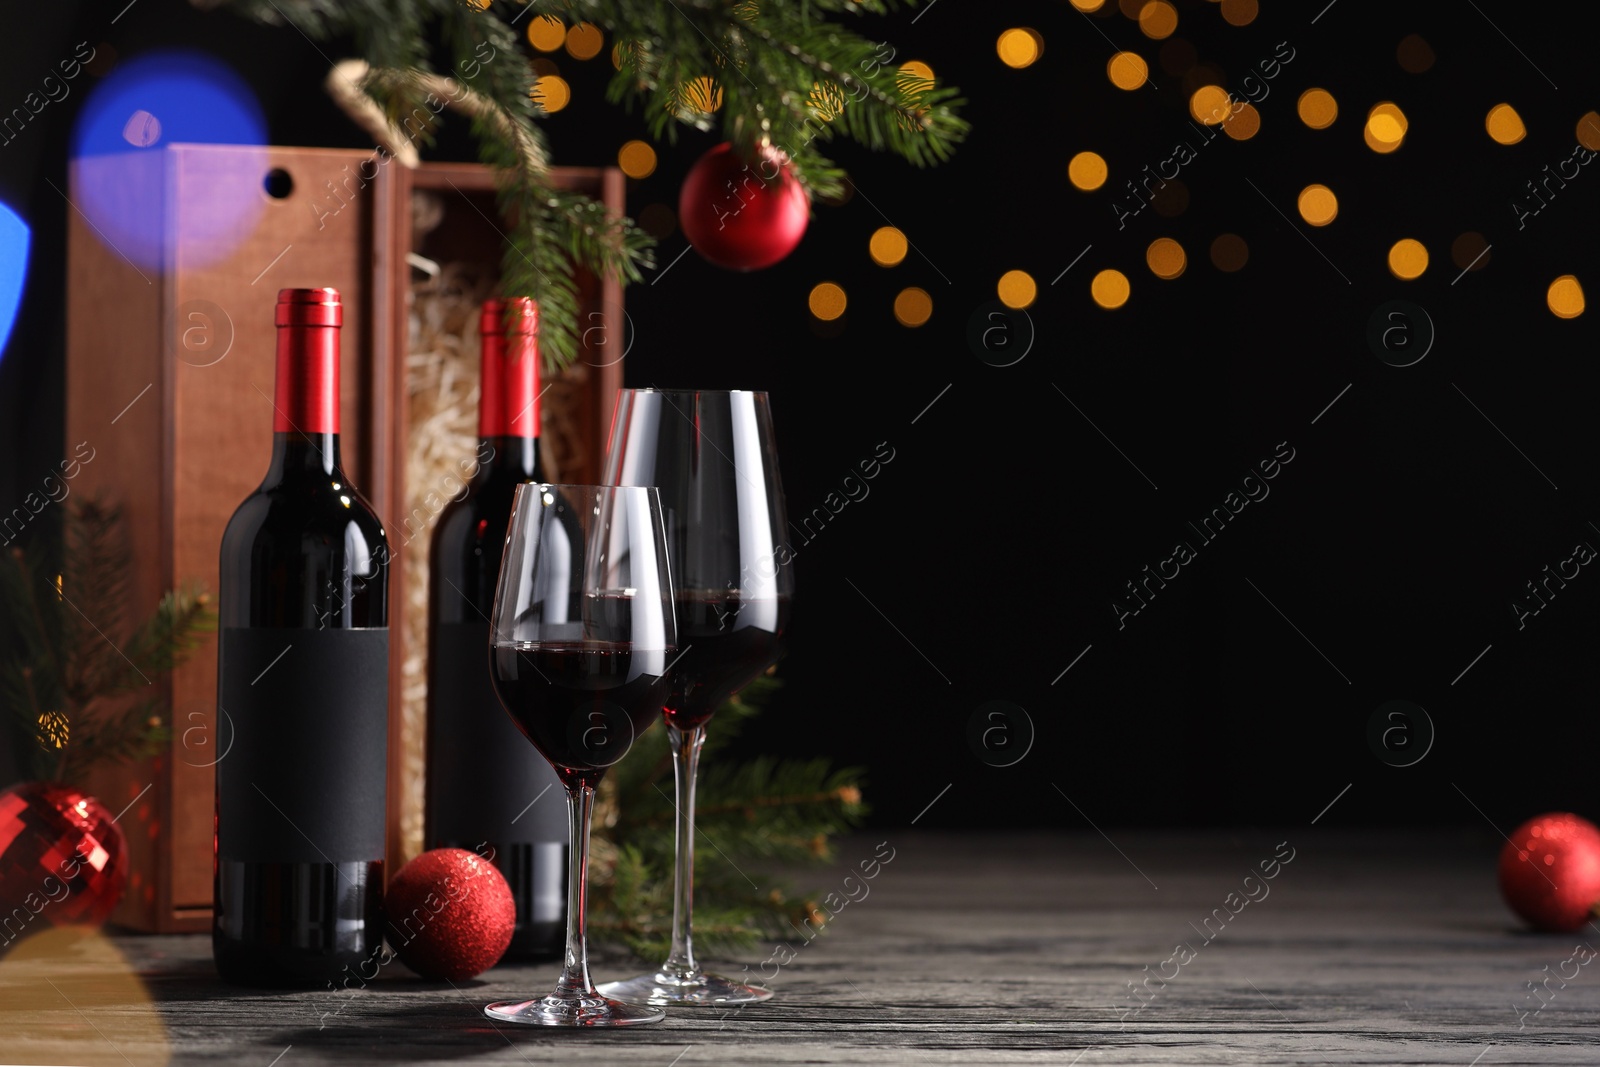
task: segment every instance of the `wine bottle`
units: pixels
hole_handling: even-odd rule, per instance
[[[371,966],[381,949],[388,692],[388,547],[382,524],[340,467],[339,336],[343,312],[336,289],[281,289],[276,307],[277,343],[272,457],[264,481],[232,514],[220,552],[218,696],[219,747],[228,746],[216,766],[213,947],[216,966],[224,980],[249,985],[324,985]]]
[[[429,657],[425,823],[426,847],[458,847],[477,852],[497,865],[508,881],[516,904],[516,927],[506,959],[553,958],[564,950],[568,832],[564,790],[551,767],[521,735],[495,695],[489,672],[489,621],[516,485],[545,479],[539,456],[539,361],[536,304],[523,299],[485,301],[480,317],[481,376],[477,465],[467,489],[441,512],[431,543],[429,591]]]

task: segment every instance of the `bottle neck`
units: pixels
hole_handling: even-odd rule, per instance
[[[281,318],[277,331],[274,409],[274,449],[267,479],[270,484],[298,471],[332,475],[340,471],[340,331],[338,325],[301,322],[285,323]]]
[[[504,480],[519,482],[544,479],[539,460],[539,439],[535,437],[504,435],[486,435],[480,437],[478,455],[480,481]]]
[[[483,333],[481,342],[479,436],[481,440],[513,437],[536,441],[539,433],[539,355],[536,336],[524,333],[508,335],[493,331]]]
[[[273,485],[299,474],[317,474],[343,477],[338,433],[308,433],[291,431],[275,431],[271,459],[264,484]]]

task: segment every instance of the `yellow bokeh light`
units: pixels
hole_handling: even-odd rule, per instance
[[[1228,93],[1216,84],[1205,84],[1196,89],[1190,99],[1190,111],[1195,119],[1207,125],[1215,125],[1226,121],[1230,116],[1232,107]]]
[[[619,167],[628,177],[639,179],[647,177],[655,170],[657,163],[657,156],[652,146],[644,141],[630,140],[619,149],[617,158]]]
[[[1559,318],[1568,319],[1576,318],[1584,312],[1586,304],[1582,288],[1577,278],[1571,274],[1558,277],[1550,285],[1547,291],[1547,305],[1550,311]]]
[[[932,299],[927,292],[918,287],[909,287],[901,291],[895,298],[893,308],[895,317],[901,325],[909,327],[919,327],[926,323],[931,316],[933,307]]]
[[[903,232],[892,226],[884,226],[876,230],[869,239],[869,254],[875,263],[883,267],[894,267],[903,261],[908,251],[908,241]]]
[[[1073,156],[1069,163],[1068,170],[1069,179],[1076,188],[1086,192],[1096,190],[1103,186],[1108,176],[1108,167],[1105,160],[1095,152],[1083,151]]]
[[[1257,17],[1259,10],[1258,0],[1221,0],[1221,13],[1225,21],[1234,26],[1244,26],[1250,24]]]
[[[1425,246],[1417,240],[1406,238],[1398,241],[1390,248],[1387,258],[1389,269],[1395,276],[1403,280],[1411,280],[1421,276],[1427,268],[1429,261],[1429,256]]]
[[[1308,223],[1314,226],[1324,226],[1330,223],[1336,218],[1338,211],[1338,202],[1334,193],[1326,186],[1319,184],[1313,184],[1305,187],[1298,196],[1297,207],[1302,218]]]
[[[1146,251],[1146,261],[1149,268],[1157,277],[1166,280],[1176,279],[1184,273],[1187,265],[1187,258],[1183,247],[1175,240],[1163,237],[1151,242]]]
[[[1137,89],[1144,85],[1148,76],[1148,67],[1144,59],[1136,53],[1123,51],[1112,56],[1107,65],[1107,74],[1110,81],[1118,88],[1130,91]]]
[[[826,83],[814,82],[808,101],[808,105],[814,115],[826,122],[830,122],[841,113],[848,102],[848,98],[840,88],[832,82]]]
[[[1043,49],[1043,38],[1032,28],[1019,27],[1005,30],[997,39],[996,48],[1000,58],[1007,66],[1018,69],[1030,66],[1041,57]]]
[[[997,292],[1000,300],[1008,307],[1014,309],[1025,309],[1033,303],[1037,296],[1037,284],[1031,275],[1022,270],[1009,270],[1000,277],[997,284]]]
[[[723,100],[723,94],[720,85],[712,78],[703,76],[691,80],[683,87],[680,98],[685,106],[692,112],[703,113],[713,113],[721,108]]]
[[[1338,112],[1337,102],[1330,92],[1320,88],[1311,88],[1302,93],[1297,102],[1297,113],[1304,124],[1310,128],[1318,130],[1328,128],[1336,119]]]
[[[562,48],[567,38],[566,27],[561,19],[551,15],[540,15],[530,21],[526,34],[528,40],[533,47],[541,51],[550,52]]]
[[[1138,20],[1141,30],[1147,37],[1158,40],[1167,38],[1176,30],[1178,23],[1178,15],[1176,9],[1166,0],[1149,0],[1139,9]]]
[[[842,316],[847,306],[846,292],[837,284],[830,282],[820,282],[811,289],[808,299],[808,304],[811,314],[820,320],[827,321],[835,320]]]
[[[570,87],[564,79],[556,75],[545,75],[537,79],[530,95],[547,113],[557,113],[569,103],[571,94]]]
[[[1096,304],[1105,309],[1116,309],[1122,307],[1128,300],[1131,290],[1127,277],[1120,271],[1113,269],[1106,269],[1097,273],[1091,283],[1091,294]]]
[[[1591,151],[1600,151],[1600,114],[1595,111],[1588,111],[1578,122],[1576,128],[1576,137],[1580,144],[1585,148]]]
[[[933,70],[926,62],[918,60],[910,60],[900,65],[900,70],[920,80],[931,81],[935,78]]]
[[[1100,9],[1104,4],[1106,0],[1070,0],[1072,6],[1077,10],[1084,13],[1092,13]]]
[[[565,45],[567,52],[576,59],[583,60],[593,59],[603,49],[604,37],[603,33],[596,25],[586,22],[581,22],[571,28],[566,34]]]
[[[1240,236],[1230,233],[1222,233],[1210,245],[1210,256],[1213,263],[1219,270],[1231,273],[1242,269],[1248,261],[1248,245]]]
[[[1503,145],[1511,145],[1522,141],[1528,132],[1518,112],[1509,103],[1502,103],[1493,107],[1488,113],[1485,120],[1485,127],[1492,140]]]
[[[1223,127],[1224,132],[1233,139],[1242,141],[1250,139],[1259,131],[1261,123],[1259,111],[1250,103],[1244,102],[1238,106]]]
[[[1369,148],[1381,154],[1391,153],[1401,147],[1409,128],[1408,120],[1399,107],[1391,102],[1381,102],[1370,109],[1363,131],[1363,137]]]

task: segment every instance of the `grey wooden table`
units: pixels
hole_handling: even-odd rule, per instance
[[[1600,929],[1559,936],[1521,933],[1497,897],[1493,871],[1497,840],[1484,832],[1357,833],[1313,828],[1288,831],[955,836],[913,831],[887,833],[895,857],[869,881],[842,882],[849,869],[878,852],[876,838],[845,841],[836,868],[806,873],[805,884],[854,896],[824,933],[765,967],[777,997],[744,1011],[679,1010],[657,1025],[608,1032],[558,1033],[490,1024],[480,1013],[484,1002],[548,989],[553,966],[504,967],[458,986],[420,982],[396,965],[356,993],[261,993],[228,988],[213,979],[204,937],[129,937],[79,940],[68,948],[28,941],[0,963],[0,1062],[139,1065],[164,1062],[296,1067],[312,1063],[632,1064],[673,1067],[711,1063],[972,1064],[1591,1064],[1600,1063],[1600,971],[1576,945],[1600,945]],[[594,966],[601,981],[634,969],[627,959],[602,956]],[[721,967],[761,973],[767,948]]]

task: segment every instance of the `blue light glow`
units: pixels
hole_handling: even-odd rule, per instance
[[[87,100],[73,132],[74,200],[113,251],[141,266],[164,270],[177,255],[191,268],[224,259],[253,230],[264,204],[261,182],[265,158],[265,120],[247,85],[223,63],[201,53],[169,50],[149,53],[121,63]],[[240,146],[208,157],[196,166],[194,187],[171,189],[177,195],[169,200],[168,146],[179,144]]]
[[[30,230],[26,223],[6,205],[0,202],[0,356],[2,358],[19,308],[27,271],[30,243]]]

